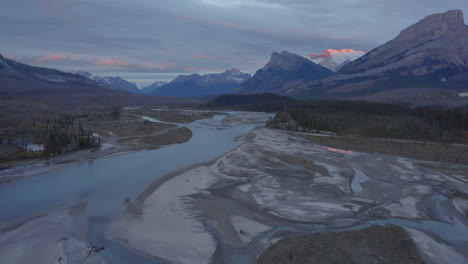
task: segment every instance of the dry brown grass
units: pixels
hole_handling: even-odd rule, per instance
[[[439,161],[444,161],[468,164],[468,145],[462,145],[430,142],[407,141],[384,139],[377,139],[358,137],[322,136],[318,136],[310,134],[299,134],[303,137],[313,142],[318,144],[336,148],[366,152],[373,152],[396,155],[428,160]]]
[[[363,264],[379,263],[386,264],[398,263],[405,264],[413,264],[424,263],[420,256],[417,248],[409,236],[403,228],[396,226],[389,225],[385,226],[374,226],[360,230],[337,232],[319,233],[282,239],[264,252],[258,259],[257,263],[262,264],[277,264],[281,263],[308,264],[308,263],[321,264],[331,263],[340,264],[356,263]]]
[[[138,110],[129,112],[130,114],[134,114],[148,116],[160,120],[164,122],[177,123],[184,123],[184,124],[193,122],[197,120],[209,118],[217,114],[221,114],[223,113],[209,112],[187,112],[179,110],[160,110],[156,111],[149,108],[145,108]]]

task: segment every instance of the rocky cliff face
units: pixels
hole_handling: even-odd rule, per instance
[[[351,99],[373,101],[415,103],[415,97],[418,104],[461,104],[466,103],[458,97],[456,91],[464,91],[468,89],[467,83],[468,77],[468,26],[464,24],[463,12],[455,10],[440,14],[431,15],[404,30],[394,39],[378,47],[356,60],[346,65],[335,75],[316,82],[312,82],[290,89],[290,93],[317,98]]]
[[[254,76],[249,80],[245,82],[236,89],[235,92],[240,93],[265,93],[270,92],[283,93],[287,93],[289,88],[297,86],[306,82],[324,78],[333,74],[333,72],[303,57],[284,51],[281,54],[276,52],[273,53],[270,60],[262,69],[258,70]]]
[[[452,76],[468,71],[468,26],[465,25],[462,11],[455,10],[440,14],[431,15],[404,30],[393,40],[373,50],[359,59],[343,67],[339,72],[347,78],[373,76],[381,74],[391,74],[394,76],[416,76],[414,77],[430,76],[436,80],[447,79]]]

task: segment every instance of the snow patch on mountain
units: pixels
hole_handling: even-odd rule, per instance
[[[118,76],[116,77],[106,76],[102,77],[97,75],[92,75],[91,73],[87,72],[80,71],[76,73],[82,76],[83,76],[100,83],[107,85],[111,87],[130,92],[134,94],[140,94],[141,92],[140,90],[135,83],[130,82]]]
[[[362,51],[358,51],[351,49],[328,49],[322,54],[315,54],[313,53],[305,57],[313,62],[329,69],[336,72],[340,69],[345,65],[363,56],[366,52]]]

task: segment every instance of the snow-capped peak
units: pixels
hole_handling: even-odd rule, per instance
[[[311,61],[329,69],[336,72],[348,63],[354,61],[362,56],[367,53],[363,51],[358,51],[351,49],[328,49],[322,54],[315,54],[313,53],[305,57],[311,60]]]

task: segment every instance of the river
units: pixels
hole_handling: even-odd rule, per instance
[[[87,201],[87,218],[89,229],[86,235],[87,241],[98,247],[105,247],[99,254],[102,258],[113,263],[168,263],[167,261],[135,252],[115,240],[107,240],[102,231],[109,222],[119,217],[126,208],[125,201],[134,200],[152,183],[171,172],[196,164],[213,160],[237,148],[236,156],[226,157],[211,167],[218,168],[223,161],[227,178],[230,167],[237,171],[256,172],[246,183],[242,178],[229,180],[241,182],[211,189],[207,199],[199,199],[196,207],[209,221],[203,222],[217,242],[216,259],[222,259],[229,263],[254,263],[255,256],[272,240],[296,233],[322,232],[358,229],[371,225],[390,223],[423,231],[452,245],[460,245],[458,251],[466,257],[467,230],[465,221],[460,217],[447,197],[447,191],[440,188],[441,184],[450,182],[443,175],[430,173],[421,167],[415,167],[409,161],[395,157],[353,153],[337,153],[318,146],[311,146],[304,140],[287,133],[263,129],[255,130],[257,139],[238,148],[244,141],[239,137],[262,125],[269,115],[226,112],[227,115],[219,115],[184,125],[193,132],[192,138],[184,143],[156,149],[64,165],[51,165],[50,170],[41,175],[19,179],[7,184],[0,185],[0,222],[12,222],[46,212],[60,205],[80,201]],[[308,157],[331,173],[329,177],[319,177],[318,173],[312,177],[316,183],[311,184],[307,177],[296,178],[305,173],[302,168],[283,158],[283,165],[272,171],[272,166],[277,166],[280,157],[277,153],[284,155],[312,155]],[[253,220],[271,227],[268,231],[249,231],[254,235],[246,242],[238,242],[239,227]],[[372,212],[373,208],[390,211],[393,215],[384,216]],[[333,189],[348,193],[336,198],[328,195]],[[268,213],[264,209],[268,207],[277,210]],[[269,151],[255,152],[267,147]],[[305,224],[305,222],[316,222],[321,224]],[[348,174],[354,175],[351,182]],[[236,227],[233,234],[231,224]],[[277,158],[268,163],[272,156]],[[262,177],[269,177],[265,182]],[[401,192],[405,188],[409,190]]]
[[[8,184],[0,185],[0,221],[10,220],[20,217],[25,217],[66,202],[78,199],[86,199],[89,204],[89,213],[91,217],[106,217],[118,213],[122,210],[124,199],[129,198],[133,199],[147,186],[159,178],[173,171],[198,163],[212,160],[237,147],[243,142],[235,140],[238,137],[265,123],[242,124],[224,129],[217,129],[225,115],[217,115],[208,121],[204,120],[198,120],[186,126],[194,133],[190,140],[182,144],[173,145],[153,150],[82,162],[56,169],[52,168],[50,172],[37,176],[20,179]]]

